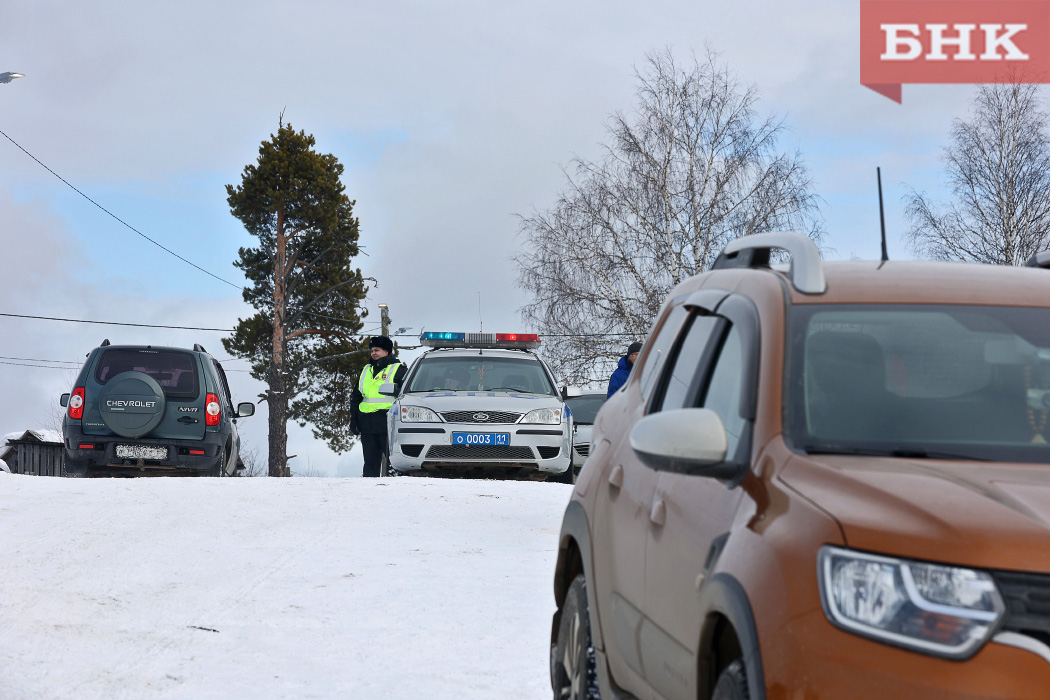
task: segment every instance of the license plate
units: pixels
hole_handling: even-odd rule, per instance
[[[145,459],[159,460],[167,458],[167,448],[141,445],[125,445],[119,444],[115,446],[115,453],[118,458],[131,459]]]
[[[453,445],[509,445],[509,433],[485,433],[463,432],[453,432],[451,436]]]

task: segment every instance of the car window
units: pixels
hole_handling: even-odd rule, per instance
[[[572,414],[575,424],[593,424],[597,414],[606,399],[606,394],[590,394],[566,398],[565,402]]]
[[[191,398],[199,395],[197,361],[192,353],[179,351],[129,348],[113,348],[105,351],[100,355],[95,371],[95,378],[98,383],[103,385],[116,375],[129,371],[136,371],[148,375],[155,380],[164,392],[165,396],[172,398]]]
[[[788,435],[793,444],[807,451],[880,453],[905,451],[1000,461],[1050,462],[1050,310],[1038,308],[872,304],[868,305],[814,305],[793,310],[786,403]]]
[[[233,402],[227,379],[224,371],[221,365],[216,360],[212,359],[213,366],[214,366],[221,385],[221,389],[225,396],[230,407],[233,408]]]
[[[454,356],[438,352],[423,358],[409,381],[407,392],[430,391],[454,391],[458,390],[485,391],[500,389],[529,393],[552,395],[558,394],[539,360],[529,357],[516,358],[510,357],[496,357],[484,355]]]
[[[696,380],[701,367],[701,361],[719,322],[716,316],[695,314],[689,321],[688,329],[675,351],[675,355],[661,381],[661,390],[655,397],[653,411],[668,410],[695,405],[691,400],[697,391]]]
[[[701,405],[712,410],[720,416],[727,434],[727,456],[735,455],[747,422],[741,415],[741,403],[743,399],[744,355],[740,332],[736,327],[730,327],[722,344]]]
[[[641,374],[639,378],[641,391],[644,398],[647,400],[654,385],[653,379],[658,376],[663,363],[677,336],[687,315],[686,308],[679,306],[671,311],[656,337],[650,341],[650,347],[644,363],[640,369]]]

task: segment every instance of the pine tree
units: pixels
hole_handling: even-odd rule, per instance
[[[326,441],[334,451],[346,451],[354,443],[349,432],[349,398],[355,378],[368,357],[355,338],[367,313],[360,306],[367,292],[360,269],[350,266],[358,252],[359,224],[340,178],[344,168],[333,155],[315,152],[315,138],[280,122],[278,132],[260,145],[258,162],[245,167],[240,186],[226,185],[231,212],[259,242],[257,247],[240,249],[235,266],[241,269],[250,283],[242,297],[259,312],[239,321],[232,336],[222,341],[230,354],[251,360],[252,376],[268,384],[261,397],[269,406],[268,476],[287,476],[287,420],[291,418],[304,426],[310,422],[315,436]]]

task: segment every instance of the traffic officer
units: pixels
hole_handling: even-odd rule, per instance
[[[382,460],[387,451],[387,415],[393,403],[393,397],[380,394],[379,389],[385,383],[395,383],[395,390],[399,390],[408,369],[393,354],[393,344],[390,338],[385,336],[376,336],[369,339],[371,360],[362,370],[358,383],[351,395],[351,416],[350,429],[353,434],[360,435],[364,460],[363,477],[379,477]]]

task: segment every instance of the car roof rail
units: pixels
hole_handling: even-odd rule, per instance
[[[100,347],[105,347],[110,345],[111,344],[109,338],[105,339],[100,343]]]
[[[770,268],[770,252],[773,248],[787,251],[791,260],[788,272],[792,285],[797,291],[806,294],[823,294],[827,288],[819,250],[813,240],[806,236],[797,232],[783,231],[746,235],[727,243],[711,269],[746,268]]]
[[[202,352],[207,353],[207,351],[200,344],[196,343],[194,343],[193,350],[197,352]]]
[[[1044,250],[1046,251],[1041,251],[1034,254],[1026,261],[1026,266],[1031,267],[1050,268],[1050,250]]]

